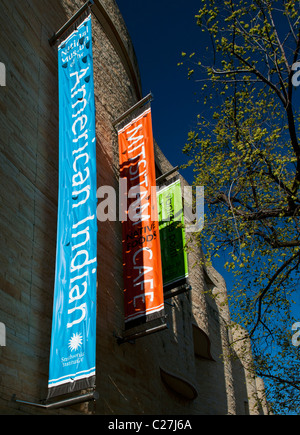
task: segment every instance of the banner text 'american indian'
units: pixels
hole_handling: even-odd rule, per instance
[[[56,264],[52,328],[49,369],[48,398],[82,389],[94,387],[95,381],[96,315],[97,245],[96,190],[96,158],[95,113],[92,44],[91,14],[58,46],[59,108],[59,185]]]

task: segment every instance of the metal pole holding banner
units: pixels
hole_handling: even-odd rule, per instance
[[[127,342],[132,343],[134,343],[136,339],[138,339],[152,334],[163,330],[168,329],[168,325],[165,320],[166,320],[166,315],[162,320],[161,324],[143,331],[137,332],[134,334],[126,335],[122,337],[119,336],[115,334],[114,335],[119,345]]]
[[[99,399],[99,394],[96,392],[91,392],[93,393],[89,393],[78,396],[55,402],[48,404],[43,404],[20,400],[13,396],[12,400],[17,403],[25,405],[37,407],[45,409],[56,409],[60,408],[74,405],[80,403],[81,403]]]
[[[124,120],[125,119],[132,113],[136,110],[141,107],[149,101],[153,100],[153,96],[151,92],[148,95],[138,102],[133,106],[125,112],[118,118],[114,121],[113,120],[113,125],[114,127]]]
[[[156,184],[158,185],[163,181],[169,176],[173,174],[173,173],[178,171],[179,167],[180,166],[177,166],[173,168],[156,179]]]
[[[81,15],[85,12],[88,7],[94,4],[94,0],[88,0],[63,26],[55,33],[53,35],[49,40],[50,47],[51,46],[53,46],[60,37],[72,26]]]

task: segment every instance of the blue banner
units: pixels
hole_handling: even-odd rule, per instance
[[[59,185],[55,282],[49,371],[48,398],[53,396],[95,386],[96,309],[97,234],[96,165],[95,113],[92,49],[91,14],[58,46],[59,110]]]

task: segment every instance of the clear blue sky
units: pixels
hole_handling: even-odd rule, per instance
[[[133,43],[137,57],[142,81],[143,97],[151,91],[154,97],[152,104],[153,130],[156,141],[168,159],[174,166],[182,164],[186,158],[181,152],[186,142],[188,130],[194,125],[199,108],[194,94],[198,86],[195,82],[187,79],[187,67],[176,65],[182,60],[181,53],[197,52],[203,43],[203,35],[196,23],[195,15],[199,10],[200,0],[190,0],[186,1],[180,0],[155,0],[144,2],[137,0],[116,0],[124,19]],[[191,184],[192,180],[191,172],[181,171]]]

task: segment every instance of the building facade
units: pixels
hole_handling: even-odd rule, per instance
[[[1,228],[0,318],[2,337],[0,343],[0,414],[95,414],[118,415],[136,414],[193,415],[268,414],[262,380],[256,378],[251,368],[251,348],[247,340],[247,363],[238,340],[231,346],[235,340],[229,328],[230,320],[224,279],[213,269],[206,269],[200,265],[201,251],[196,246],[188,253],[191,290],[172,297],[166,305],[168,329],[138,339],[133,343],[119,344],[116,337],[121,336],[124,330],[122,239],[121,222],[98,222],[97,348],[96,390],[99,396],[98,400],[52,410],[25,404],[17,400],[38,403],[47,396],[47,389],[55,265],[58,185],[58,103],[57,48],[49,45],[49,39],[85,2],[78,0],[4,0],[1,5],[1,20],[0,61],[5,66],[6,86],[0,86],[0,116],[1,138],[0,142],[1,198],[0,224]],[[113,121],[143,97],[138,68],[133,49],[125,24],[114,0],[95,0],[92,11],[97,153],[97,186],[110,185],[118,191],[119,166],[117,133]],[[172,167],[156,144],[155,148],[157,176],[168,172]],[[186,183],[181,177],[182,186]]]

